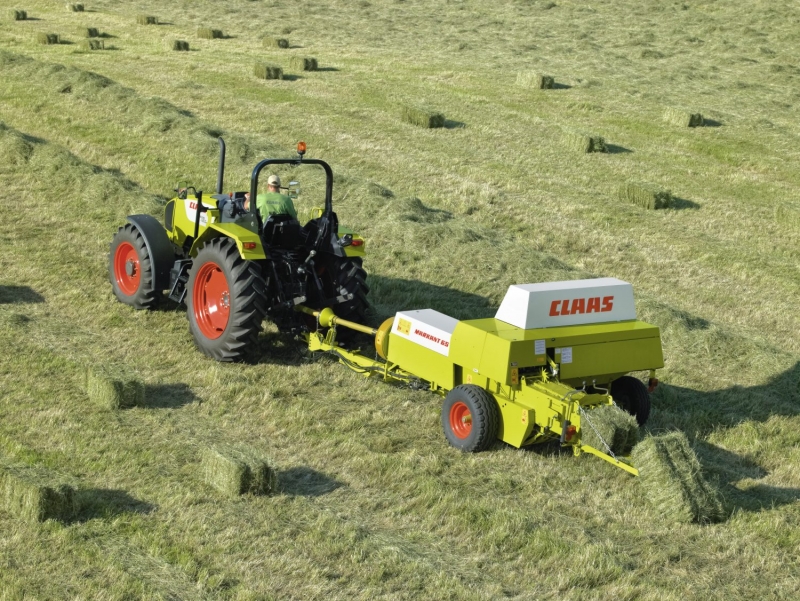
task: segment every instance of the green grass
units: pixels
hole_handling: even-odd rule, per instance
[[[80,516],[69,523],[27,524],[0,510],[0,598],[406,599],[569,598],[583,599],[792,598],[796,592],[800,513],[800,317],[798,313],[800,222],[796,28],[800,11],[790,2],[614,3],[496,1],[229,2],[224,13],[211,3],[93,2],[91,14],[66,12],[63,5],[33,0],[23,7],[35,20],[0,22],[0,186],[5,222],[0,231],[0,453],[13,463],[45,468],[79,480]],[[475,457],[448,449],[439,425],[439,397],[363,379],[326,358],[308,358],[299,344],[265,327],[254,365],[217,365],[194,350],[183,310],[137,313],[114,301],[106,275],[108,244],[128,213],[157,214],[180,179],[210,191],[216,180],[216,135],[228,141],[226,188],[241,190],[259,158],[291,154],[298,139],[335,168],[334,203],[341,221],[366,236],[374,323],[398,310],[430,307],[462,319],[492,315],[509,284],[602,276],[633,282],[639,317],[660,326],[666,361],[648,429],[685,431],[709,479],[722,487],[727,520],[715,525],[669,524],[647,503],[637,480],[595,458],[546,448],[521,451],[499,445]],[[263,450],[273,459],[279,485],[275,495],[223,499],[199,475],[201,447],[240,443]],[[134,369],[145,386],[145,404],[114,413],[87,401],[83,367],[110,362]],[[284,35],[325,68],[269,82],[252,77],[254,63],[285,64],[288,50],[262,46],[263,35]],[[617,190],[627,181],[647,181],[674,194],[671,208],[649,212],[617,199]],[[85,52],[76,44],[36,45],[36,33],[90,26],[107,33],[106,52]],[[226,41],[175,53],[163,44],[207,23],[224,30]],[[412,128],[397,117],[400,105],[442,107],[448,128]],[[602,132],[609,153],[573,153],[559,141],[563,130]],[[675,127],[663,119],[665,109],[688,101],[705,118],[705,127]],[[559,86],[538,95],[514,83],[519,71],[556,73]],[[158,26],[135,26],[137,14],[158,14]],[[304,197],[320,178],[302,176]]]

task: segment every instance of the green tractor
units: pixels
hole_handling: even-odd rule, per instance
[[[305,158],[305,143],[298,143],[297,158],[263,159],[252,170],[249,197],[254,202],[246,203],[247,192],[222,193],[225,161],[225,142],[220,138],[220,154],[216,193],[208,198],[191,186],[176,189],[177,195],[166,203],[163,225],[151,215],[131,215],[117,232],[110,245],[109,276],[116,298],[136,309],[154,309],[165,297],[186,306],[190,330],[200,351],[218,361],[244,360],[257,340],[264,318],[272,320],[282,332],[297,334],[317,330],[318,322],[294,308],[300,304],[314,309],[334,308],[340,316],[362,321],[368,305],[366,275],[361,263],[365,254],[363,238],[341,226],[332,205],[333,171],[326,161]],[[313,210],[311,219],[303,225],[290,215],[261,216],[255,208],[260,173],[269,165],[318,165],[326,173],[324,207]],[[290,196],[298,189],[289,187]]]

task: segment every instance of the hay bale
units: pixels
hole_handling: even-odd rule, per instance
[[[170,45],[171,50],[176,51],[189,51],[190,47],[188,41],[178,40],[173,40]]]
[[[517,75],[516,84],[522,87],[532,89],[552,89],[554,86],[554,78],[540,73],[530,72],[522,72]]]
[[[258,451],[248,446],[240,445],[217,445],[203,450],[201,460],[201,470],[204,480],[221,492],[230,496],[236,496],[248,493],[259,495],[266,495],[276,491],[277,479],[275,471],[270,467],[268,458]]]
[[[444,115],[426,108],[409,106],[404,106],[401,110],[401,118],[407,122],[425,128],[440,128],[445,126],[445,119]]]
[[[77,34],[85,38],[95,38],[100,37],[100,31],[96,28],[80,28]]]
[[[77,510],[74,488],[57,475],[42,468],[7,464],[0,465],[0,494],[5,510],[16,517],[29,522],[42,522],[49,519],[68,521],[74,517]]]
[[[261,79],[283,79],[283,71],[281,67],[275,65],[265,64],[256,64],[254,67],[254,75]]]
[[[104,50],[104,41],[96,39],[86,39],[81,42],[81,49],[92,51],[93,50]]]
[[[90,367],[87,371],[86,391],[90,399],[97,404],[113,409],[117,409],[135,406],[143,404],[145,399],[144,385],[138,380],[131,370],[124,367],[103,365]]]
[[[10,10],[10,16],[12,20],[16,21],[27,20],[27,12],[23,10]]]
[[[264,47],[271,48],[280,48],[285,49],[289,48],[289,43],[288,39],[282,38],[264,37],[262,41]]]
[[[141,14],[136,16],[137,24],[144,25],[157,25],[158,21],[157,17]]]
[[[318,63],[316,58],[308,57],[304,57],[294,56],[290,58],[290,66],[292,69],[306,71],[316,71],[318,68]]]
[[[223,38],[223,34],[222,30],[208,28],[204,27],[197,28],[197,37],[204,39],[219,39]]]
[[[562,139],[565,146],[570,149],[582,153],[607,152],[607,148],[604,139],[597,135],[577,131],[565,130]]]
[[[43,45],[51,45],[60,43],[60,38],[58,34],[50,34],[40,32],[36,34],[36,42]]]
[[[82,4],[67,4],[67,9],[73,12],[83,12],[84,10],[84,5]]]
[[[665,121],[679,127],[698,127],[704,125],[704,119],[701,113],[693,113],[683,110],[670,107],[666,109],[663,117]]]
[[[591,446],[607,454],[606,444],[616,456],[628,454],[639,439],[639,428],[635,417],[616,405],[610,405],[601,405],[593,409],[586,410],[582,413],[580,428],[581,443]]]
[[[664,190],[655,185],[646,183],[628,182],[620,187],[618,194],[620,199],[640,206],[647,209],[653,210],[657,209],[668,208],[672,202],[672,196],[670,190]]]
[[[685,435],[681,432],[673,432],[665,435],[649,436],[634,447],[632,457],[634,465],[639,470],[640,481],[644,488],[645,494],[659,516],[678,522],[708,522],[721,521],[725,516],[719,490],[712,486],[703,478],[700,464]]]

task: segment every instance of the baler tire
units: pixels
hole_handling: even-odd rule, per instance
[[[649,417],[651,406],[650,396],[646,386],[637,378],[630,376],[623,376],[611,382],[610,393],[613,399],[622,409],[636,417],[637,422],[640,426],[644,425]]]
[[[186,287],[187,315],[191,332],[198,348],[206,355],[218,361],[226,362],[242,360],[256,343],[266,311],[266,285],[260,267],[255,262],[242,259],[235,242],[229,238],[222,237],[214,239],[202,247],[193,261]]]
[[[135,226],[129,223],[119,228],[110,245],[109,260],[109,279],[115,295],[120,302],[129,305],[138,310],[154,309],[162,295],[161,291],[154,289],[154,273],[153,262],[150,256],[143,236]]]
[[[441,413],[441,421],[445,436],[450,445],[464,452],[479,452],[487,449],[497,438],[500,417],[499,409],[495,400],[487,391],[475,385],[468,384],[457,386],[448,392],[443,403]]]

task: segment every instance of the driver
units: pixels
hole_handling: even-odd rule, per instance
[[[297,220],[297,213],[291,198],[287,195],[280,193],[280,187],[281,183],[278,175],[273,174],[267,179],[268,192],[258,194],[256,200],[256,206],[262,220],[266,221],[270,215],[290,215],[293,219]],[[249,193],[246,194],[245,209],[249,209]]]

